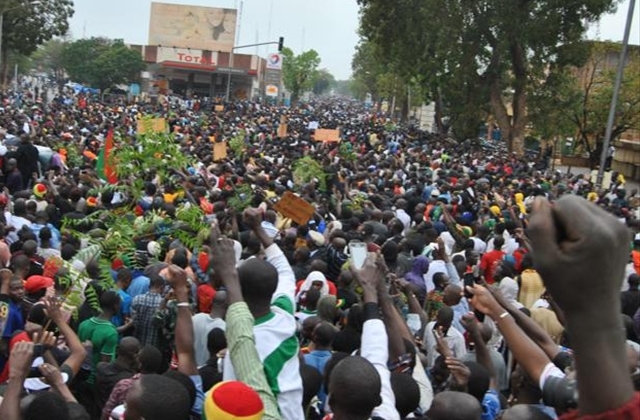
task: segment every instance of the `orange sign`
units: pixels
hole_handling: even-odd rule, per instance
[[[303,199],[297,196],[291,192],[287,191],[282,197],[279,202],[274,205],[274,209],[284,216],[291,219],[300,225],[304,225],[308,222],[315,212],[315,208]]]
[[[143,134],[156,132],[161,133],[167,131],[167,127],[166,122],[164,118],[156,118],[152,119],[141,119],[137,121],[137,134]]]
[[[314,136],[315,141],[337,142],[341,142],[340,133],[338,129],[316,129]]]
[[[277,137],[279,138],[283,138],[287,136],[288,128],[288,124],[281,123],[278,127],[277,133]]]
[[[227,156],[227,143],[225,142],[221,142],[217,143],[213,143],[213,160],[215,161],[219,161],[225,159]]]
[[[224,105],[215,105],[214,110],[216,112],[224,112]]]

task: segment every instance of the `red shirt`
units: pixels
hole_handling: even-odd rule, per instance
[[[579,415],[577,410],[572,411],[559,417],[562,420],[640,420],[640,393],[636,392],[631,400],[621,407],[602,413],[591,415]]]
[[[497,250],[492,250],[492,251],[485,253],[482,257],[480,264],[480,268],[483,270],[485,279],[488,284],[492,284],[495,282],[493,278],[493,274],[495,270],[496,264],[504,258],[505,254],[503,251]]]

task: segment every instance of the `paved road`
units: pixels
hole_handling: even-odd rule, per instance
[[[634,189],[638,189],[640,192],[640,183],[629,179],[626,179],[625,189],[629,192]],[[581,174],[586,175],[590,174],[591,170],[586,167],[573,167],[573,165],[570,169],[572,174]],[[559,170],[566,173],[570,167],[562,165],[556,165],[554,169]]]

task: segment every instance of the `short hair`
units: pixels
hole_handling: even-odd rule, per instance
[[[77,251],[75,247],[73,245],[69,244],[64,244],[61,249],[61,258],[66,261],[67,261],[71,260],[76,253]]]
[[[503,420],[551,420],[551,418],[537,407],[532,405],[524,404],[518,404],[504,411],[501,418]]]
[[[381,396],[381,380],[379,374],[371,363],[363,357],[357,356],[352,356],[346,358],[338,363],[333,369],[329,383],[328,394],[329,392],[329,404],[332,408],[340,410],[356,418],[368,418],[371,414],[374,408],[382,403]]]
[[[418,385],[411,375],[407,373],[391,372],[390,383],[395,396],[395,406],[401,418],[404,418],[417,409],[420,402],[420,390]]]
[[[48,241],[52,239],[52,232],[50,228],[45,226],[45,227],[42,228],[39,233],[39,239],[42,241]]]
[[[430,420],[481,420],[482,416],[482,408],[479,402],[469,394],[461,392],[445,391],[435,395],[432,405],[427,414]]]
[[[181,384],[187,391],[189,396],[190,402],[190,407],[192,407],[196,400],[197,392],[194,382],[185,374],[179,371],[175,370],[168,370],[163,376],[167,377]]]
[[[190,413],[191,405],[188,391],[180,382],[168,377],[155,374],[141,375],[140,381],[140,385],[142,389],[142,394],[140,398],[140,406],[141,414],[145,419],[164,420],[188,420]]]
[[[336,328],[332,325],[326,321],[322,321],[314,328],[312,336],[312,340],[316,345],[323,346],[330,346],[335,338],[337,334]]]
[[[494,239],[494,248],[495,250],[499,250],[504,246],[505,242],[505,240],[503,236],[501,235],[496,235]]]
[[[175,252],[171,260],[171,263],[176,265],[184,269],[188,266],[189,262],[187,253],[186,249],[182,248],[178,248]]]
[[[69,419],[69,410],[65,401],[60,395],[52,392],[42,392],[35,395],[24,409],[22,418],[25,420],[37,420],[60,419]]]
[[[270,302],[272,296],[276,289],[278,282],[278,273],[275,267],[266,261],[256,258],[252,258],[243,263],[238,269],[238,274],[240,281],[242,293],[249,307],[256,304],[261,304]]]
[[[207,334],[207,348],[210,354],[210,357],[214,357],[218,352],[228,347],[226,338],[225,333],[222,329],[218,328],[214,328]]]
[[[481,402],[489,388],[490,382],[490,377],[486,369],[477,362],[470,361],[463,363],[470,369],[470,375],[468,383],[468,388],[467,392]]]
[[[132,271],[128,268],[124,267],[119,269],[116,276],[116,280],[119,282],[132,279]]]
[[[155,346],[149,345],[145,345],[140,351],[138,359],[140,364],[140,371],[145,374],[160,373],[162,369],[163,363],[163,357],[161,352]]]
[[[151,276],[150,279],[150,287],[153,288],[159,288],[164,287],[165,283],[165,281],[162,276],[157,275],[155,276]]]
[[[443,306],[438,310],[436,318],[437,318],[437,322],[441,324],[451,325],[452,322],[454,317],[453,309],[451,307],[447,306]]]
[[[101,309],[114,310],[120,302],[120,297],[118,293],[114,291],[109,290],[100,295],[99,300]]]

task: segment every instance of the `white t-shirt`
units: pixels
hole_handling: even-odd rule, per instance
[[[210,314],[204,313],[198,313],[192,317],[194,332],[194,346],[196,363],[198,367],[202,366],[206,363],[210,356],[207,347],[207,337],[210,331],[216,328],[222,329],[224,331],[226,327],[225,321],[219,318],[211,318]]]

